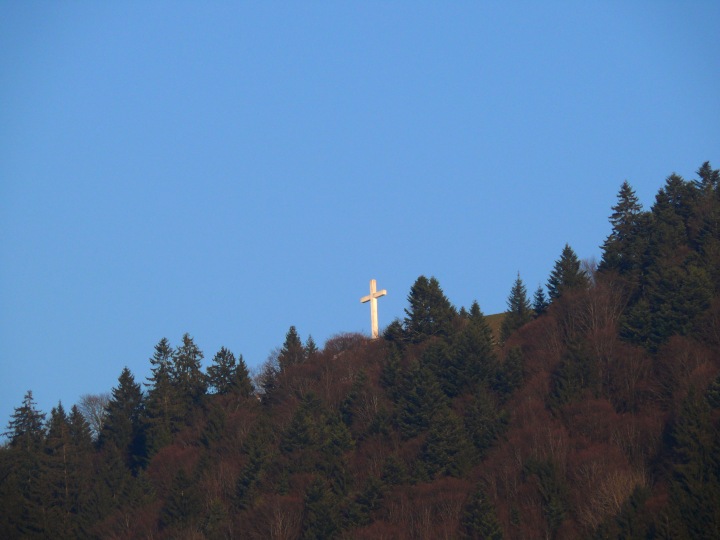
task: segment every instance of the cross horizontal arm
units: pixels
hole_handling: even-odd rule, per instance
[[[361,298],[361,303],[365,303],[373,299],[383,296],[387,295],[387,290],[382,290],[373,293],[370,295]]]

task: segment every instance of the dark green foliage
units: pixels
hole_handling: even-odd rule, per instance
[[[579,289],[587,287],[589,283],[588,278],[584,271],[580,267],[580,262],[575,253],[570,246],[566,244],[561,254],[561,258],[557,260],[549,278],[547,286],[549,297],[551,301],[558,299],[564,292],[574,289]]]
[[[405,309],[406,317],[404,323],[404,332],[406,339],[413,343],[419,343],[432,336],[449,337],[452,331],[452,323],[456,315],[455,309],[444,294],[437,279],[433,277],[429,279],[424,276],[420,276],[413,285],[408,296],[409,308]]]
[[[173,378],[173,351],[167,339],[163,337],[155,347],[154,353],[150,360],[152,374],[145,386],[149,387],[146,399],[145,416],[145,432],[148,457],[152,457],[158,450],[171,442],[172,433],[177,430],[180,423],[182,414],[179,405]]]
[[[472,460],[472,448],[467,439],[462,422],[451,409],[443,407],[434,416],[422,452],[421,461],[425,472],[431,477],[438,475],[458,477],[462,476],[469,470]]]
[[[25,395],[21,406],[16,408],[7,427],[7,431],[3,434],[9,437],[9,446],[12,448],[19,448],[28,453],[39,450],[43,440],[45,433],[43,424],[45,416],[42,412],[37,409],[36,404],[33,398],[32,391],[28,390]]]
[[[596,366],[587,351],[577,346],[570,346],[563,356],[561,361],[552,374],[549,400],[552,407],[558,407],[580,398],[584,390],[588,389],[596,391],[599,383]]]
[[[134,470],[143,463],[145,452],[145,442],[142,428],[143,406],[142,391],[127,366],[118,378],[118,386],[112,389],[112,397],[107,407],[107,416],[99,437],[99,446],[103,448],[112,447],[116,449],[125,465]]]
[[[533,316],[533,312],[527,297],[527,291],[519,273],[514,283],[508,298],[507,303],[508,310],[502,322],[501,329],[501,341],[506,341],[511,334],[531,320]]]
[[[306,358],[306,348],[304,347],[295,327],[291,326],[286,335],[285,341],[278,357],[278,363],[281,370],[286,369],[291,366],[300,364],[304,362]]]
[[[470,498],[465,507],[461,520],[461,537],[474,540],[501,540],[503,537],[502,530],[496,516],[495,509],[492,503],[488,498],[485,489],[480,485]]]
[[[310,360],[315,359],[319,351],[319,350],[314,340],[310,334],[306,341],[304,349],[304,353],[305,359]]]
[[[7,538],[36,537],[44,537],[47,525],[46,516],[47,497],[46,486],[43,479],[46,464],[43,449],[45,431],[43,426],[44,414],[38,410],[30,390],[25,395],[21,406],[14,409],[6,434],[9,438],[8,448],[2,450],[0,493],[4,502],[0,520],[0,530]]]
[[[541,315],[547,311],[549,303],[544,291],[543,285],[539,285],[535,292],[533,296],[533,303],[532,307],[536,317],[537,316]]]
[[[340,511],[337,498],[330,488],[321,479],[316,479],[308,487],[305,494],[305,505],[302,524],[301,539],[318,540],[332,538],[337,534],[341,526]]]
[[[248,397],[253,393],[253,388],[247,367],[241,354],[237,361],[233,353],[224,347],[221,347],[221,350],[214,357],[212,363],[207,370],[207,379],[209,387],[213,389],[215,393],[222,395],[227,394],[234,393],[242,397]]]
[[[174,477],[170,492],[161,511],[160,518],[161,527],[165,528],[174,527],[174,528],[193,527],[197,525],[201,519],[202,505],[201,497],[196,484],[190,476],[188,476],[184,469],[180,468]]]
[[[523,356],[521,347],[513,347],[508,350],[505,359],[498,369],[493,388],[502,398],[507,398],[511,393],[522,385],[524,376],[523,371]]]
[[[446,404],[446,399],[435,376],[431,370],[417,363],[407,376],[402,386],[402,391],[399,397],[397,407],[397,422],[401,435],[406,439],[411,438],[428,429],[436,412]]]
[[[447,363],[440,371],[436,371],[445,391],[448,396],[455,396],[473,388],[479,383],[489,380],[494,374],[497,368],[497,360],[495,355],[492,332],[477,302],[474,302],[467,318],[467,322],[461,331],[457,333],[451,348],[448,352],[449,356]]]
[[[507,418],[505,413],[498,408],[491,395],[487,392],[480,390],[465,412],[464,419],[465,430],[470,441],[474,446],[478,455],[482,458],[500,435],[504,432],[507,427]]]
[[[672,433],[673,465],[673,472],[671,488],[671,508],[675,516],[676,531],[677,537],[710,539],[720,537],[720,448],[718,444],[718,426],[713,424],[707,399],[692,388],[684,401]]]
[[[617,197],[618,201],[616,205],[612,207],[613,212],[609,219],[612,226],[612,231],[603,244],[603,255],[599,267],[599,271],[614,270],[627,278],[634,290],[639,285],[641,266],[647,240],[642,236],[644,222],[641,204],[629,183],[625,181],[622,185]]]
[[[182,417],[186,423],[190,421],[194,410],[202,402],[207,390],[207,377],[201,370],[201,363],[204,356],[190,335],[186,333],[182,339],[182,344],[174,351],[173,360],[172,380]]]
[[[567,516],[568,500],[567,485],[556,464],[549,461],[537,461],[531,460],[525,464],[525,473],[534,480],[542,501],[542,509],[550,531],[554,535]]]

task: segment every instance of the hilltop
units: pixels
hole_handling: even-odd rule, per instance
[[[4,538],[427,538],[718,538],[720,531],[720,174],[705,162],[692,182],[672,174],[660,189],[650,210],[643,210],[628,182],[621,185],[598,267],[580,263],[571,247],[565,245],[545,286],[529,297],[520,275],[509,292],[507,313],[485,316],[477,302],[467,307],[452,306],[435,277],[421,276],[409,287],[407,317],[391,323],[377,340],[358,334],[338,334],[319,347],[290,328],[279,351],[252,378],[241,358],[222,348],[202,372],[202,353],[187,333],[176,347],[163,337],[155,347],[149,379],[140,382],[125,368],[97,423],[75,405],[69,412],[58,406],[46,416],[28,394],[8,423],[9,442],[0,450],[0,535]]]

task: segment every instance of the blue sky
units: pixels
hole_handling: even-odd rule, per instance
[[[720,3],[716,2],[216,2],[0,2],[0,420],[4,424],[29,388],[45,412],[61,400],[68,409],[82,394],[109,391],[125,365],[143,382],[155,344],[164,336],[175,346],[188,331],[205,354],[205,366],[222,345],[243,356],[250,367],[261,364],[294,324],[304,340],[310,333],[320,345],[337,332],[369,332],[369,307],[359,303],[373,277],[389,294],[379,301],[380,327],[403,315],[409,288],[419,275],[436,276],[448,297],[458,308],[478,300],[485,314],[501,312],[518,270],[530,292],[545,282],[566,241],[583,258],[597,257],[609,227],[607,219],[621,183],[627,178],[646,207],[672,171],[691,179],[704,160],[720,167]]]

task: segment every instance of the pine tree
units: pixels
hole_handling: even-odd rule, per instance
[[[507,301],[508,311],[505,315],[501,325],[501,340],[504,342],[514,332],[532,319],[532,309],[527,297],[527,292],[519,273],[514,283]]]
[[[278,362],[281,370],[284,370],[291,366],[300,364],[304,362],[306,358],[306,350],[296,330],[295,326],[291,326],[286,335],[285,341],[278,357]]]
[[[560,259],[556,261],[547,284],[548,294],[551,301],[559,298],[565,291],[577,288],[582,288],[587,287],[589,282],[586,273],[580,269],[580,262],[575,253],[567,243],[562,252]]]
[[[413,285],[408,296],[409,308],[405,309],[406,316],[404,329],[407,340],[417,343],[433,336],[438,336],[448,338],[452,332],[452,323],[456,315],[456,310],[445,296],[436,278],[432,277],[428,279],[424,276],[420,276]]]

